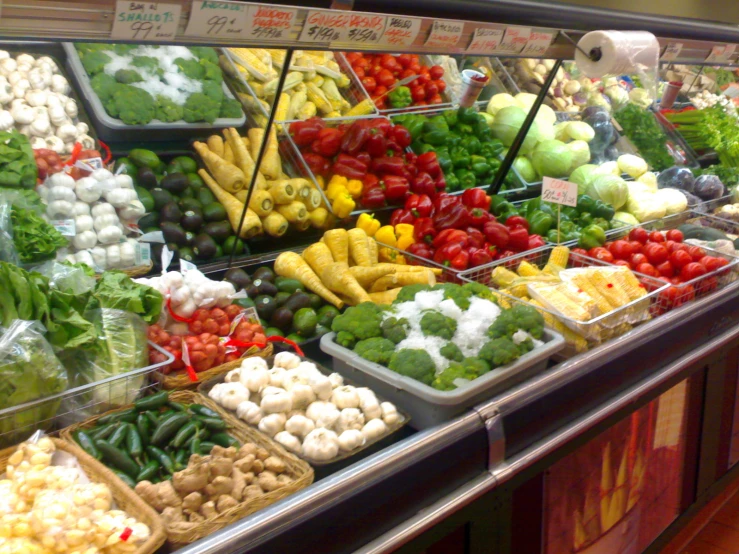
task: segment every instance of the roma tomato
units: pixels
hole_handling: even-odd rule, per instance
[[[614,258],[621,260],[628,260],[634,252],[631,243],[625,240],[617,240],[607,246],[609,251],[613,254]]]
[[[608,263],[612,263],[614,261],[614,257],[609,250],[603,247],[594,247],[589,252],[589,256]]]
[[[649,233],[645,229],[641,228],[636,228],[631,230],[628,237],[630,241],[637,241],[642,244],[646,244],[649,239]]]
[[[653,242],[656,242],[661,243],[666,241],[665,237],[661,232],[657,231],[654,231],[649,234],[649,240]]]
[[[429,74],[433,80],[441,79],[442,78],[444,74],[444,70],[441,66],[435,65],[436,66],[432,66],[429,70]]]
[[[407,54],[400,54],[397,58],[397,62],[404,68],[408,68],[411,64],[413,60],[412,61],[411,55]]]
[[[436,85],[438,89],[439,93],[444,92],[447,86],[445,81],[443,80],[437,80],[433,82],[436,84]]]
[[[683,267],[692,262],[692,258],[689,253],[684,250],[676,250],[670,254],[669,259],[672,264],[676,270],[680,271]]]
[[[697,262],[705,267],[708,272],[712,272],[718,269],[722,266],[719,258],[711,256],[705,256]]]
[[[672,229],[668,231],[667,230],[666,236],[667,240],[671,240],[677,242],[682,243],[684,239],[683,233],[680,230],[676,229]]]
[[[670,278],[674,276],[674,269],[672,265],[669,261],[665,261],[657,265],[656,268],[660,275],[664,277]]]
[[[639,273],[655,277],[659,277],[659,273],[653,265],[649,263],[642,263],[637,266],[635,270]]]
[[[426,96],[430,98],[439,93],[438,88],[434,82],[433,81],[425,84],[424,88],[426,93]]]
[[[630,257],[629,261],[632,267],[636,268],[638,266],[645,263],[648,263],[648,259],[644,254],[640,253],[635,253]]]
[[[443,103],[443,100],[440,94],[436,94],[428,99],[430,105],[431,104],[439,104]]]
[[[668,252],[672,253],[678,251],[687,251],[688,247],[690,247],[686,244],[684,243],[674,242],[674,241],[669,245],[668,250]]]
[[[693,261],[697,262],[706,255],[704,250],[698,246],[689,246],[687,251],[692,257]]]
[[[696,285],[696,291],[701,294],[705,294],[714,290],[718,287],[718,279],[714,276],[708,276],[698,282]]]
[[[680,272],[680,276],[683,281],[687,282],[700,277],[706,274],[707,272],[706,268],[702,265],[696,262],[692,262],[682,267]]]
[[[650,243],[645,246],[643,251],[647,258],[650,263],[656,266],[665,262],[668,258],[668,252],[666,248],[661,244],[655,243]]]

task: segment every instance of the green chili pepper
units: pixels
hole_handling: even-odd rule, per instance
[[[169,397],[168,391],[162,391],[153,395],[137,400],[134,404],[135,408],[140,411],[155,410],[166,404]]]
[[[153,459],[158,461],[165,470],[170,474],[174,473],[174,463],[167,453],[160,449],[154,446],[147,447],[147,451]]]

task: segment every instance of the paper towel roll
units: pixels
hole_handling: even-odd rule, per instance
[[[577,44],[586,53],[599,52],[600,56],[597,60],[593,60],[576,48],[575,61],[582,73],[591,78],[598,78],[607,75],[615,76],[632,74],[656,69],[658,64],[660,49],[659,44],[655,36],[649,32],[639,31],[595,31],[585,34]]]

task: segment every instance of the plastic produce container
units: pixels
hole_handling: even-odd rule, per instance
[[[496,394],[546,369],[549,358],[565,347],[563,336],[546,328],[543,337],[544,344],[521,357],[512,364],[494,369],[464,386],[451,391],[440,391],[413,379],[399,374],[381,365],[370,362],[334,342],[335,333],[324,335],[321,340],[321,347],[324,352],[334,357],[334,369],[362,386],[367,386],[383,397],[401,407],[411,416],[411,427],[421,430],[440,424],[462,413]]]
[[[67,68],[69,73],[81,94],[83,103],[100,138],[105,141],[117,142],[130,141],[140,141],[143,135],[149,141],[162,141],[176,139],[189,139],[199,134],[208,134],[220,129],[231,127],[241,128],[247,120],[243,111],[241,118],[218,118],[212,125],[206,122],[188,123],[182,121],[170,123],[163,123],[155,119],[145,125],[126,125],[120,120],[108,115],[98,96],[92,89],[89,76],[83,67],[76,49],[73,43],[62,43],[67,57]],[[225,95],[230,98],[235,98],[224,82],[223,87]]]

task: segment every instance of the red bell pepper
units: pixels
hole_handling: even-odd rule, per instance
[[[363,163],[369,168],[371,164],[372,160],[372,158],[369,153],[363,151],[358,153],[355,157],[355,158]]]
[[[343,136],[341,144],[341,150],[349,155],[353,156],[360,152],[371,135],[371,132],[368,126],[367,120],[358,120],[351,125]]]
[[[427,196],[431,198],[436,195],[436,187],[433,178],[428,173],[420,172],[411,182],[411,189],[413,193]]]
[[[306,164],[312,173],[317,176],[317,175],[326,176],[331,166],[331,164],[329,160],[315,153],[304,153],[303,157]]]
[[[391,157],[383,156],[385,157],[374,158],[371,166],[373,171],[379,174],[383,174],[401,176],[405,176],[405,160],[401,157]]]
[[[406,252],[415,256],[429,260],[433,258],[433,250],[426,243],[422,242],[415,242],[409,246],[406,250]],[[409,258],[409,263],[413,265],[413,258]]]
[[[450,266],[452,261],[459,253],[463,251],[463,245],[460,243],[455,243],[446,243],[436,250],[434,254],[433,261],[441,265]]]
[[[503,249],[507,247],[509,240],[509,229],[503,224],[496,222],[489,222],[484,225],[483,232],[489,243],[499,249]]]
[[[418,156],[416,163],[419,171],[428,173],[434,178],[436,178],[443,174],[435,152],[428,152]]]
[[[433,215],[434,211],[433,203],[429,197],[429,196],[422,194],[413,194],[407,199],[404,207],[412,212],[415,217],[430,217]]]
[[[416,216],[414,214],[412,210],[404,208],[405,209],[398,209],[394,210],[391,216],[390,221],[390,225],[394,226],[400,224],[414,224],[416,220]]]
[[[484,248],[471,248],[469,252],[470,252],[470,267],[476,267],[481,266],[489,263],[493,261],[492,256],[489,251]]]
[[[529,236],[528,245],[529,250],[545,246],[545,242],[543,238],[539,235],[534,234]]]
[[[436,178],[435,185],[435,187],[438,192],[443,192],[446,188],[447,184],[443,173]]]
[[[438,233],[431,244],[435,248],[439,248],[444,245],[452,242],[461,244],[466,247],[469,241],[469,237],[465,231],[454,229],[447,229]]]
[[[386,175],[380,182],[385,194],[386,200],[392,203],[404,202],[410,192],[410,186],[408,180],[404,177],[390,175]]]
[[[454,204],[436,213],[435,220],[436,229],[440,231],[442,230],[452,228],[465,228],[469,226],[471,222],[471,217],[467,208],[460,204]]]
[[[434,200],[434,207],[437,213],[450,207],[454,205],[460,205],[460,200],[458,196],[452,196],[446,193],[439,193]]]
[[[512,250],[520,252],[528,249],[529,239],[528,230],[523,226],[519,225],[509,229],[509,235],[508,248]]]
[[[408,164],[416,164],[418,156],[413,152],[406,152],[405,155],[405,159]]]
[[[394,139],[391,138],[386,141],[386,151],[385,156],[390,157],[402,157],[403,150],[400,146]]]
[[[528,233],[529,227],[529,223],[524,217],[520,216],[510,216],[505,220],[505,225],[511,229],[515,228],[517,226],[521,226],[525,228]]]
[[[362,193],[361,202],[362,206],[371,209],[383,207],[385,206],[385,195],[381,187],[378,186],[370,188],[365,188]]]
[[[434,221],[430,218],[426,217],[422,217],[417,219],[414,224],[414,237],[417,243],[431,244],[437,234],[437,231],[434,225]]]
[[[412,139],[411,134],[404,126],[400,125],[394,125],[390,132],[392,138],[398,145],[402,149],[406,148],[411,145]]]
[[[373,157],[381,157],[385,155],[387,148],[387,142],[385,137],[380,133],[376,133],[370,135],[366,142],[364,146],[365,151]]]
[[[371,173],[367,173],[362,180],[363,184],[363,190],[378,187],[380,186],[380,182],[378,177]]]
[[[333,173],[341,175],[349,179],[357,179],[362,180],[367,173],[367,165],[355,157],[347,155],[342,153],[337,156],[332,168]]]
[[[469,243],[472,247],[479,248],[484,247],[485,241],[485,236],[479,229],[472,227],[468,227],[466,230],[469,239]]]
[[[491,200],[490,196],[488,196],[482,188],[472,188],[464,191],[462,195],[462,203],[470,209],[477,208],[485,211],[489,211]]]
[[[389,133],[393,126],[389,119],[381,117],[382,118],[377,118],[366,120],[366,126],[370,129],[372,133],[380,133],[387,138]]]
[[[487,222],[492,221],[496,221],[495,217],[489,212],[481,208],[474,208],[470,209],[471,221],[471,225],[475,227],[482,228]]]
[[[313,117],[304,121],[297,121],[290,124],[289,129],[289,133],[296,145],[303,147],[306,146],[310,146],[318,137],[318,133],[325,128],[325,124],[323,120],[317,117]]]
[[[335,156],[339,151],[342,137],[341,133],[338,129],[332,128],[324,128],[319,131],[316,139],[311,145],[311,150],[315,153],[328,158]]]
[[[463,249],[460,253],[451,260],[451,268],[456,270],[463,271],[469,268],[470,255],[469,250]]]

